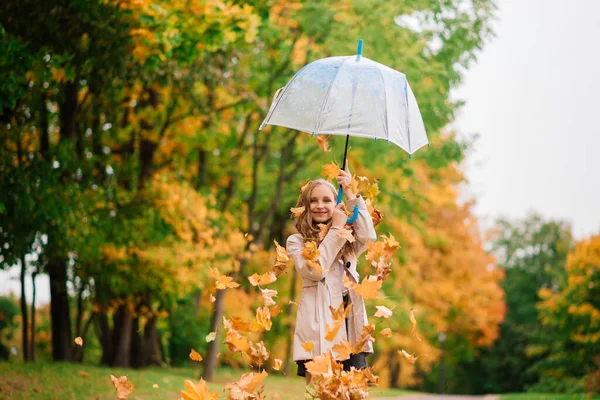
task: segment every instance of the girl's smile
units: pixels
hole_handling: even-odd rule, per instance
[[[313,221],[319,223],[326,223],[332,218],[335,207],[334,197],[330,189],[323,185],[317,185],[312,190],[310,198],[310,210]]]

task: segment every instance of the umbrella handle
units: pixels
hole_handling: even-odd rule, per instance
[[[356,221],[357,218],[359,214],[359,210],[358,206],[355,205],[354,207],[352,216],[347,220],[346,224],[350,224]],[[343,193],[341,185],[338,191],[337,204],[341,204],[342,200]]]

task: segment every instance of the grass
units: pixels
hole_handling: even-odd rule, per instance
[[[513,393],[511,394],[505,394],[500,397],[500,400],[600,400],[600,396],[596,396],[590,397],[584,394],[547,394],[525,393]]]
[[[116,393],[110,379],[111,374],[117,377],[125,374],[135,386],[134,392],[129,396],[130,400],[179,399],[179,390],[183,390],[186,378],[197,382],[198,372],[191,368],[153,368],[138,370],[66,363],[49,363],[41,362],[29,364],[10,362],[0,362],[0,399],[12,399],[16,400],[33,399],[48,400],[61,399],[73,399],[112,400],[116,399]],[[304,387],[304,379],[296,376],[289,377],[278,375],[270,375],[264,382],[268,399],[303,399]],[[208,383],[209,390],[218,392],[221,398],[226,398],[226,392],[222,392],[226,383],[238,380],[243,372],[231,370],[218,370],[214,382]],[[398,396],[411,392],[394,389],[384,389],[376,387],[371,390],[372,397],[389,397]],[[158,384],[158,388],[153,388],[153,384]]]

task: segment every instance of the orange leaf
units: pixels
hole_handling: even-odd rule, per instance
[[[398,353],[406,358],[409,362],[409,363],[414,364],[416,361],[420,356],[415,357],[415,356],[410,354],[404,350],[399,350]]]
[[[318,241],[321,242],[325,237],[329,231],[331,224],[331,223],[327,224],[318,224],[317,227],[319,228]]]
[[[378,292],[382,285],[383,281],[378,280],[376,276],[370,276],[363,279],[362,284],[354,284],[352,289],[361,296],[365,299],[373,299],[377,298]]]
[[[282,309],[280,305],[277,305],[271,309],[270,312],[271,318],[273,318],[278,315],[281,311]]]
[[[225,275],[221,275],[216,268],[209,268],[210,274],[215,280],[216,288],[219,290],[223,290],[229,288],[235,288],[241,286],[237,283],[233,282],[233,278]]]
[[[273,369],[277,370],[281,370],[280,369],[282,365],[282,360],[278,359],[274,359],[273,365]]]
[[[191,360],[199,362],[202,361],[203,358],[202,357],[198,352],[193,349],[191,349],[191,351],[189,355],[189,357]]]
[[[309,261],[317,261],[320,255],[320,252],[318,248],[316,243],[313,241],[309,241],[304,244],[304,249],[302,253],[303,258]]]
[[[89,377],[89,374],[87,372],[80,370],[79,369],[78,374],[81,376],[85,378]]]
[[[344,228],[342,229],[335,229],[335,230],[339,237],[346,239],[348,242],[352,243],[356,240],[355,239],[351,230]]]
[[[180,391],[183,400],[217,400],[219,396],[218,397],[218,392],[214,392],[210,393],[207,388],[206,383],[203,379],[199,379],[201,380],[195,385],[191,380],[185,380],[184,384],[186,388],[186,391]]]
[[[342,339],[339,344],[334,345],[332,348],[333,351],[337,353],[337,355],[336,360],[343,361],[349,359],[352,352],[353,348],[352,344],[347,340],[346,339]]]
[[[392,330],[390,328],[386,328],[382,330],[381,329],[380,334],[383,336],[388,338],[392,337]]]
[[[276,246],[277,256],[277,261],[281,262],[285,262],[289,261],[289,257],[285,248],[280,245],[279,244],[275,239],[274,242]]]
[[[300,217],[305,210],[305,209],[304,205],[303,207],[295,207],[297,208],[292,207],[290,210],[292,214],[296,217]]]
[[[329,147],[327,139],[324,135],[317,135],[317,140],[320,148],[325,152],[330,152],[331,150]]]
[[[117,379],[115,376],[111,375],[110,376],[113,384],[116,390],[117,394],[117,398],[120,400],[126,400],[128,395],[132,393],[134,389],[132,383],[128,380],[127,376],[122,376]]]
[[[82,347],[83,345],[83,339],[80,337],[76,337],[74,340],[74,342],[78,345]]]
[[[323,169],[321,175],[325,176],[329,181],[330,181],[337,177],[340,173],[340,168],[337,164],[333,163],[329,164],[323,165]]]
[[[322,269],[321,265],[317,262],[311,261],[307,261],[307,265],[312,268],[314,269],[317,274],[321,274],[323,270]]]
[[[376,306],[377,310],[377,312],[373,315],[376,317],[390,318],[392,315],[392,310],[391,310],[384,306]]]
[[[311,341],[306,341],[301,344],[305,351],[310,352],[312,352],[314,348],[314,343]]]
[[[260,275],[256,274],[256,273],[248,277],[249,282],[254,286],[260,286],[269,284],[276,281],[277,279],[276,275],[272,272],[267,272],[267,273]]]

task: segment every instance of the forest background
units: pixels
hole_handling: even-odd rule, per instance
[[[464,185],[463,165],[471,142],[460,140],[449,127],[463,103],[449,96],[492,33],[495,4],[490,0],[475,1],[467,8],[459,1],[434,2],[419,0],[397,4],[385,1],[272,1],[220,2],[123,0],[91,2],[80,0],[39,2],[7,2],[0,16],[0,268],[19,270],[23,294],[28,277],[33,278],[33,298],[0,298],[0,341],[5,359],[69,361],[138,368],[154,365],[185,365],[191,348],[204,355],[201,374],[208,380],[219,366],[246,367],[244,359],[225,350],[219,326],[223,316],[253,317],[259,292],[246,278],[267,272],[275,261],[274,240],[282,244],[292,231],[290,207],[294,207],[300,187],[308,180],[321,175],[325,163],[340,162],[343,138],[329,138],[329,152],[310,135],[275,127],[258,130],[275,91],[306,63],[325,56],[353,54],[358,37],[365,40],[365,56],[406,73],[418,101],[432,146],[412,157],[386,142],[353,141],[349,157],[353,173],[375,182],[362,192],[384,215],[377,233],[394,236],[401,244],[379,298],[366,304],[370,316],[380,304],[395,311],[385,323],[394,335],[376,340],[372,364],[383,385],[451,393],[556,392],[596,393],[600,390],[600,235],[575,242],[569,224],[532,215],[519,221],[500,220],[484,237],[472,212],[473,202],[459,196]],[[273,285],[283,311],[260,337],[275,358],[283,360],[282,373],[294,373],[290,344],[300,280],[290,265]],[[215,290],[208,266],[231,276],[243,286],[235,290]],[[35,308],[35,277],[49,276],[51,304]],[[398,23],[399,16],[413,16],[425,27],[418,32]],[[416,309],[420,337],[414,336],[409,310]],[[401,349],[422,357],[412,364],[397,353]],[[363,259],[360,273],[369,274],[371,267]],[[74,343],[74,337],[84,338],[84,348]],[[215,341],[205,340],[210,332],[216,332]]]

